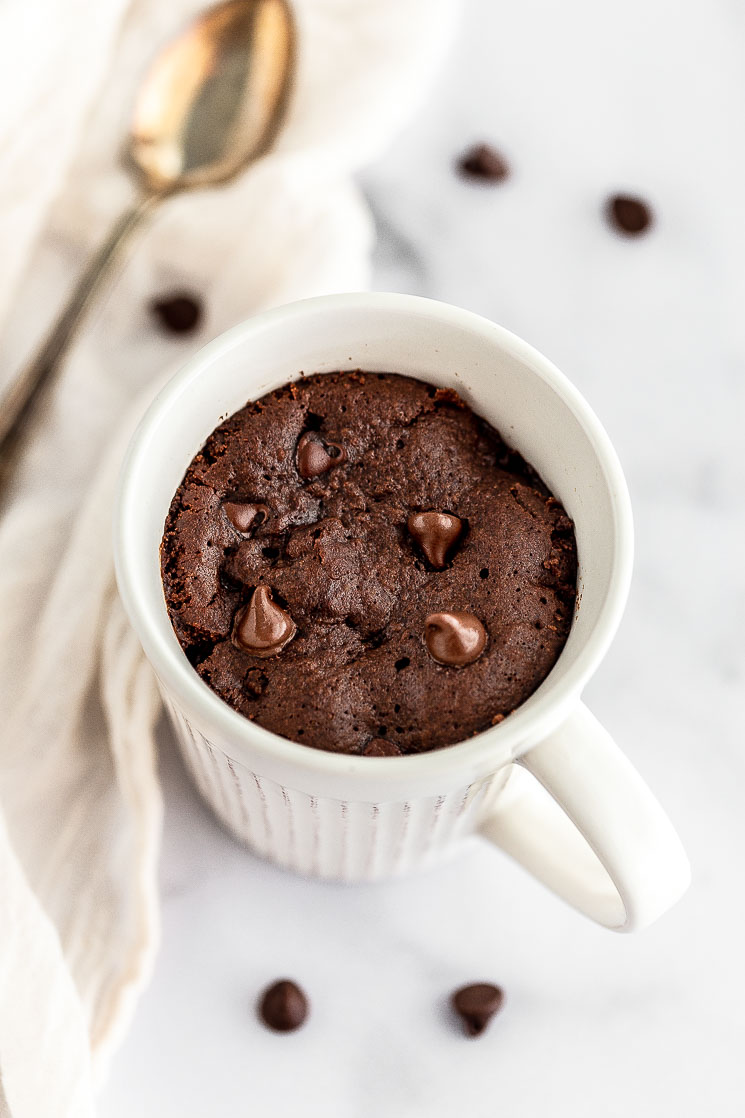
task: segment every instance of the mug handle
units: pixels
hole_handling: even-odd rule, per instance
[[[615,931],[630,932],[651,924],[677,901],[690,883],[690,865],[674,828],[647,785],[596,718],[582,703],[556,731],[517,760],[498,800],[495,812],[482,823],[480,833],[515,859],[563,899],[595,921]]]

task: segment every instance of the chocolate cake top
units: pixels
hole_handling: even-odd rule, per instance
[[[318,749],[369,755],[409,754],[456,743],[498,722],[525,700],[551,670],[567,637],[573,614],[577,565],[573,524],[528,464],[452,391],[391,373],[341,372],[303,378],[251,403],[218,426],[191,463],[170,507],[161,548],[163,583],[172,624],[189,660],[212,689],[239,712],[278,734]]]

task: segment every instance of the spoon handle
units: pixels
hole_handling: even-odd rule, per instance
[[[159,196],[150,194],[140,198],[120,216],[107,238],[89,262],[64,307],[39,350],[11,384],[0,401],[0,463],[3,475],[7,476],[13,451],[18,447],[21,436],[27,427],[44,388],[50,384],[74,338],[76,332],[104,282],[108,277],[127,243],[159,200]]]

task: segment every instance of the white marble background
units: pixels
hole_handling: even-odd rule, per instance
[[[164,938],[155,976],[101,1099],[102,1118],[271,1115],[275,1118],[444,1118],[453,1115],[572,1118],[739,1118],[745,1111],[745,961],[743,678],[743,439],[745,368],[744,194],[745,14],[735,0],[629,0],[617,6],[586,0],[470,0],[451,57],[425,110],[363,182],[380,229],[376,287],[416,292],[462,304],[501,322],[541,348],[580,386],[607,425],[628,473],[638,532],[635,582],[622,632],[585,697],[644,773],[678,825],[692,859],[695,883],[681,904],[650,931],[625,939],[596,928],[557,902],[499,854],[474,839],[447,865],[424,876],[383,886],[338,887],[297,880],[254,859],[224,834],[199,803],[167,742],[163,762],[167,810],[162,876]],[[313,998],[313,1017],[297,1035],[270,1035],[254,1020],[254,999],[264,984],[283,974],[298,977]],[[444,1002],[453,986],[479,978],[504,984],[508,1001],[488,1034],[465,1040],[450,1019]],[[626,242],[608,232],[599,213],[607,191],[636,189],[653,201],[659,222],[647,238]],[[453,157],[470,141],[493,139],[515,168],[510,181],[494,188],[470,186],[452,174]]]

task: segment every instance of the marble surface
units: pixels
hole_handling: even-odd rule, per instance
[[[585,696],[652,785],[677,824],[693,863],[694,885],[679,906],[648,931],[628,939],[600,930],[562,905],[503,857],[474,838],[448,864],[416,878],[370,887],[339,887],[298,880],[256,860],[225,835],[199,803],[164,733],[165,838],[162,863],[163,943],[153,980],[100,1098],[102,1118],[252,1114],[359,1118],[475,1115],[666,1118],[736,1118],[745,1108],[745,964],[742,951],[745,764],[743,745],[743,416],[745,369],[742,194],[745,85],[742,12],[725,0],[627,0],[622,10],[584,0],[524,0],[513,4],[470,1],[440,84],[417,119],[362,181],[380,231],[375,286],[420,293],[461,304],[501,322],[541,348],[579,385],[608,427],[627,472],[637,521],[637,563],[630,603],[619,636]],[[297,1035],[272,1036],[255,1021],[254,1000],[264,984],[285,974],[301,979],[313,1001],[313,1017]],[[494,979],[506,988],[506,1007],[488,1034],[473,1042],[460,1035],[444,1005],[452,987],[472,979]],[[652,235],[623,241],[606,229],[599,213],[606,192],[634,188],[651,198],[659,219]],[[472,186],[452,175],[452,158],[465,144],[486,137],[496,142],[513,164],[513,177],[495,189]]]

